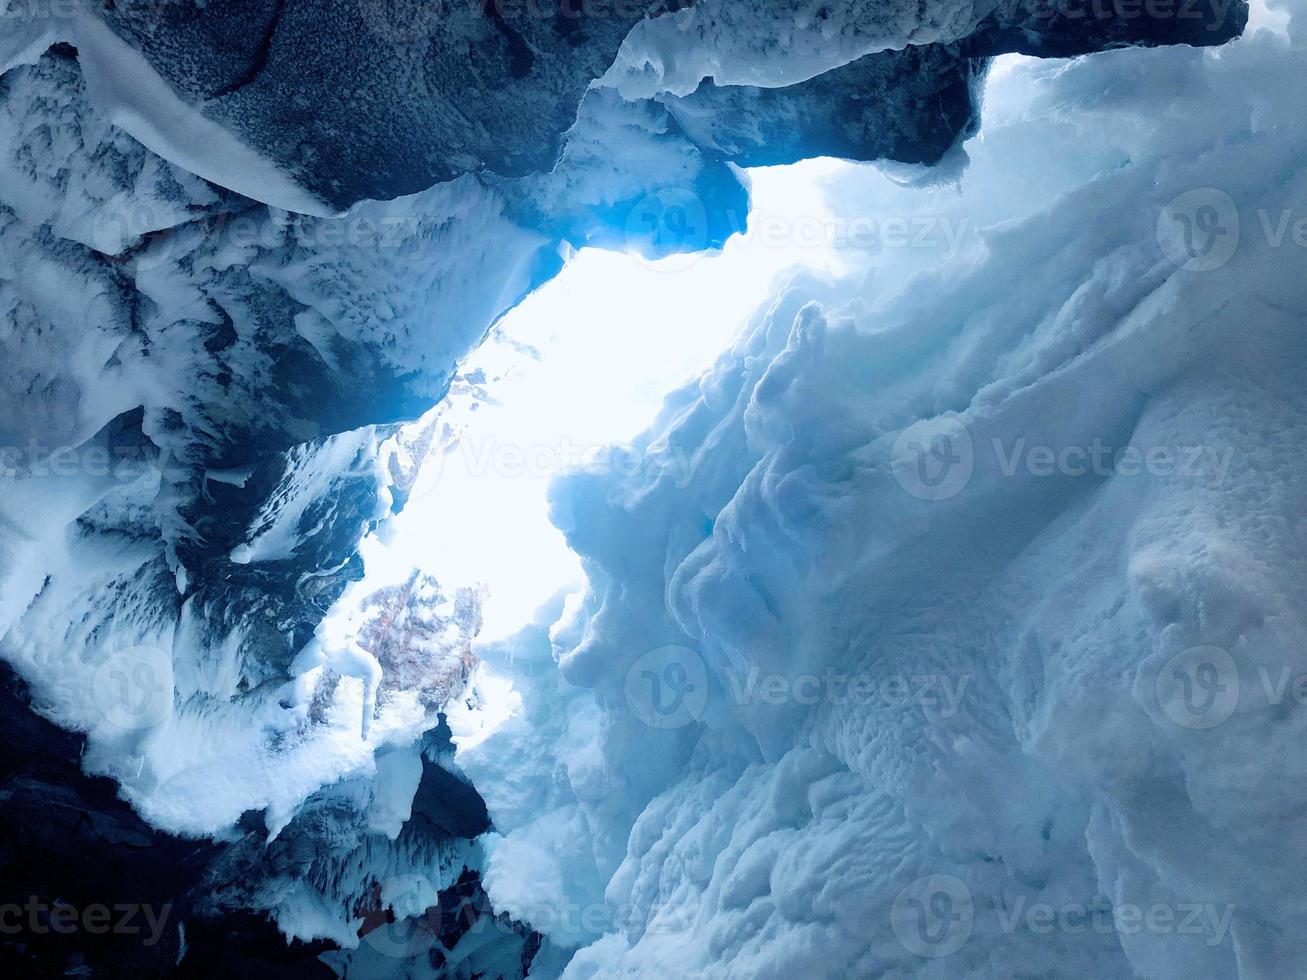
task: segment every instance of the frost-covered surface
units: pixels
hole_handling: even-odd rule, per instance
[[[1292,236],[1307,196],[1299,136],[1306,121],[1292,82],[1303,74],[1307,39],[1297,10],[1288,35],[1264,30],[1221,51],[1122,52],[1063,64],[1010,64],[988,87],[985,128],[958,192],[903,189],[862,171],[831,188],[833,200],[878,214],[969,219],[977,231],[961,256],[886,247],[866,257],[867,276],[834,283],[792,278],[702,381],[676,394],[638,449],[650,459],[637,478],[582,474],[555,487],[555,517],[587,564],[589,590],[551,630],[561,678],[545,678],[544,625],[523,632],[512,652],[528,708],[464,760],[497,823],[485,879],[492,901],[520,909],[534,896],[555,896],[551,916],[604,890],[601,940],[572,931],[569,976],[1293,976],[1307,968],[1300,936],[1303,706],[1292,685],[1306,668],[1301,517],[1307,251]],[[541,691],[569,717],[529,707]]]
[[[362,207],[346,219],[297,218],[222,191],[149,153],[84,101],[77,61],[57,51],[3,76],[0,235],[4,343],[14,384],[5,394],[5,549],[0,598],[5,657],[18,666],[53,719],[93,734],[88,764],[123,780],[126,793],[164,828],[191,833],[216,833],[248,809],[291,807],[319,785],[371,764],[374,743],[354,742],[282,740],[302,726],[309,703],[302,684],[289,689],[291,662],[356,569],[350,559],[361,535],[391,509],[396,472],[381,465],[389,430],[365,424],[416,413],[442,393],[457,359],[531,283],[544,239],[505,220],[500,199],[482,188],[446,184],[414,199]],[[395,720],[378,728],[409,742],[423,729],[426,710],[395,701]],[[266,781],[263,765],[297,756],[304,780]],[[479,288],[498,269],[499,288]],[[447,247],[465,234],[472,247]]]
[[[383,669],[382,693],[415,691],[424,704],[432,708],[444,707],[462,692],[477,662],[471,643],[481,630],[480,591],[464,586],[448,597],[438,581],[429,575],[414,571],[405,582],[380,589],[362,602],[360,611],[363,624],[358,630],[358,643],[374,655]]]

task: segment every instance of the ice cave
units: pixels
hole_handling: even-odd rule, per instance
[[[0,0],[0,951],[4,976],[516,980],[1078,980],[1307,979],[1307,0]]]

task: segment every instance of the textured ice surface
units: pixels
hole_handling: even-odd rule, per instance
[[[590,586],[551,632],[569,717],[528,707],[542,686],[543,628],[518,638],[527,714],[484,742],[467,762],[502,833],[485,875],[492,899],[520,907],[526,893],[576,903],[557,882],[605,882],[606,935],[577,952],[564,976],[1290,976],[1305,969],[1299,938],[1303,708],[1292,687],[1306,666],[1300,545],[1307,252],[1291,238],[1307,192],[1301,156],[1303,33],[1297,20],[1284,32],[1262,31],[1221,51],[1126,51],[1072,62],[1007,64],[987,89],[985,127],[959,188],[901,189],[870,170],[850,173],[830,190],[834,202],[869,215],[971,223],[962,254],[884,246],[867,252],[864,276],[825,282],[800,274],[778,290],[704,379],[674,395],[638,448],[647,455],[637,477],[586,473],[555,485],[554,516],[585,563]],[[508,790],[556,773],[529,813]]]

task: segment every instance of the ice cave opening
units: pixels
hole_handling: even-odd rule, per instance
[[[612,464],[616,453],[655,420],[666,394],[697,379],[766,297],[776,276],[801,269],[818,275],[839,275],[850,265],[839,256],[850,235],[823,200],[825,180],[852,166],[840,161],[820,159],[749,171],[752,194],[749,212],[735,217],[741,230],[719,250],[648,259],[633,251],[580,250],[555,277],[510,311],[460,368],[449,397],[410,428],[411,438],[437,431],[403,511],[362,543],[366,574],[353,589],[362,595],[422,574],[449,592],[478,591],[481,625],[474,647],[506,638],[528,624],[555,593],[580,590],[583,575],[581,564],[549,517],[547,487],[554,475]],[[476,733],[455,730],[456,745],[482,736],[508,706],[491,702],[512,696],[487,667],[479,678],[480,704],[463,719]],[[635,470],[642,462],[633,453],[620,464]],[[350,595],[339,605],[348,615]]]

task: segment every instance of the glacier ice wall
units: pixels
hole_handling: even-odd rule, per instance
[[[1303,972],[1300,812],[1307,628],[1300,611],[1304,316],[1307,312],[1302,101],[1293,89],[1305,66],[1302,14],[1213,53],[1181,48],[1009,66],[987,88],[984,128],[958,189],[910,190],[860,170],[829,190],[839,208],[939,234],[947,222],[971,229],[960,255],[879,242],[844,281],[788,280],[705,377],[670,397],[660,419],[631,449],[642,465],[561,479],[552,492],[555,519],[586,564],[589,586],[554,623],[528,628],[501,658],[531,697],[571,708],[523,716],[464,758],[496,822],[485,879],[491,899],[541,925],[554,943],[578,948],[562,976],[997,976],[1286,977]],[[590,925],[563,912],[602,907]],[[559,678],[538,676],[552,658]]]

